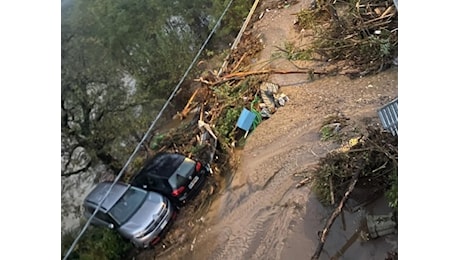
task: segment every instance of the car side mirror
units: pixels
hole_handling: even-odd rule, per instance
[[[109,230],[110,229],[114,229],[114,224],[110,223],[108,225]]]

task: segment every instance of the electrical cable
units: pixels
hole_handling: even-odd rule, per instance
[[[80,239],[89,226],[91,221],[99,210],[101,206],[114,186],[116,182],[118,182],[122,175],[137,153],[147,138],[150,133],[153,129],[156,123],[176,93],[202,52],[219,25],[224,16],[228,10],[233,1],[234,0],[230,0],[226,7],[211,31],[207,38],[204,42],[199,50],[181,79],[156,117],[141,140],[138,144],[133,152],[115,179],[100,202],[95,210],[89,218],[80,232],[71,245],[63,259],[66,260],[75,247],[77,243]]]

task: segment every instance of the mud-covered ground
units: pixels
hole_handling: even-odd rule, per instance
[[[312,168],[322,156],[339,146],[335,143],[321,141],[319,131],[327,115],[339,113],[348,118],[348,126],[342,130],[346,137],[355,137],[370,124],[379,125],[377,109],[398,96],[398,75],[397,66],[376,75],[359,78],[352,80],[344,76],[316,78],[313,82],[299,74],[272,75],[268,80],[281,86],[280,91],[289,96],[289,101],[268,119],[263,121],[248,137],[243,149],[235,151],[237,162],[233,173],[216,183],[212,183],[205,187],[206,191],[191,204],[182,209],[168,236],[164,244],[155,249],[144,251],[137,254],[136,259],[307,259],[312,256],[318,243],[318,231],[322,230],[332,209],[323,207],[316,199],[309,184],[296,189],[296,184],[303,178],[297,174]],[[385,214],[389,212],[385,199],[381,198],[374,203],[355,213],[346,212],[334,222],[320,259],[385,259],[388,251],[397,249],[397,234],[369,241],[362,240],[359,231],[360,223],[366,213]],[[250,29],[255,35],[260,35],[264,48],[253,64],[254,69],[266,68],[292,70],[296,67],[285,59],[276,58],[276,46],[281,46],[287,41],[301,41],[300,33],[294,28],[295,13],[309,6],[309,1],[299,1],[295,4],[276,6],[279,1],[264,1],[255,15],[260,18]],[[209,198],[202,197],[211,193]]]

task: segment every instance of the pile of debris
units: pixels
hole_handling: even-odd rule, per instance
[[[229,80],[214,86],[204,85],[197,89],[190,98],[182,111],[178,115],[180,120],[187,121],[164,133],[157,133],[151,137],[145,147],[148,151],[144,157],[149,157],[159,152],[171,152],[183,154],[191,158],[210,163],[213,171],[213,175],[208,180],[197,198],[182,210],[187,212],[182,215],[191,217],[186,219],[178,218],[177,225],[179,231],[185,226],[198,229],[201,222],[202,213],[207,211],[214,197],[223,186],[223,182],[231,173],[234,164],[233,147],[242,143],[244,132],[237,129],[245,127],[246,134],[257,126],[252,119],[248,124],[243,112],[248,110],[250,114],[256,114],[260,116],[259,121],[264,118],[264,110],[268,117],[288,101],[288,97],[281,92],[278,85],[264,81],[264,75],[249,75]],[[180,243],[191,238],[183,236],[184,232],[172,231],[163,241],[164,249],[171,248],[172,244]],[[128,183],[132,175],[125,175]],[[200,219],[197,223],[193,221]],[[133,174],[136,169],[132,169]]]
[[[381,194],[390,186],[393,174],[397,174],[398,166],[398,144],[397,137],[375,126],[369,126],[367,129],[367,135],[357,138],[353,138],[344,146],[337,150],[327,154],[326,157],[321,158],[315,170],[313,171],[314,179],[313,187],[321,201],[326,204],[332,205],[341,200],[355,174],[359,171],[359,176],[355,190],[366,190],[364,198],[354,197],[350,197],[356,202],[352,208],[366,202],[369,194]]]
[[[389,67],[393,64],[397,65],[398,35],[398,15],[396,6],[392,0],[376,0],[348,1],[322,0],[324,1],[314,1],[310,10],[304,10],[297,14],[297,23],[298,29],[304,31],[306,35],[312,35],[313,39],[312,44],[301,51],[315,54],[313,60],[325,61],[331,65],[340,61],[340,66],[330,66],[328,73],[337,73],[344,74],[354,77],[378,72]]]
[[[327,237],[335,220],[341,213],[344,207],[353,212],[371,202],[387,191],[395,184],[397,185],[398,153],[397,137],[386,131],[382,131],[379,127],[370,125],[366,130],[366,135],[351,139],[345,145],[321,158],[319,163],[311,176],[300,183],[304,184],[313,180],[313,189],[323,203],[336,206],[334,210],[328,219],[324,228],[319,234],[319,243],[311,259],[318,259],[324,246]],[[382,215],[368,215],[366,218],[365,233],[372,239],[389,234],[395,233],[397,229],[397,203],[395,209],[396,214]]]

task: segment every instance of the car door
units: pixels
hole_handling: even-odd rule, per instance
[[[106,214],[103,212],[99,210],[90,222],[94,225],[100,226],[107,227],[111,226],[111,224],[114,224],[112,219]],[[88,218],[94,213],[95,209],[96,208],[90,207],[86,207],[86,217]]]

